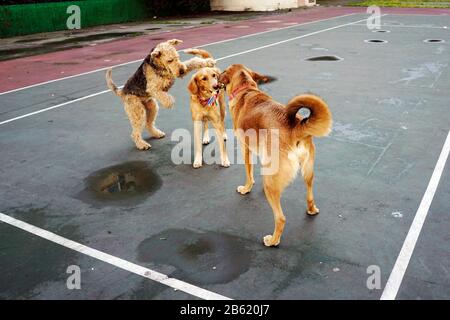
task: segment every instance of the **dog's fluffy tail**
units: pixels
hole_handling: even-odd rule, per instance
[[[288,119],[297,125],[295,127],[299,132],[301,134],[305,134],[319,137],[328,135],[330,133],[332,125],[332,115],[327,105],[320,97],[314,95],[306,94],[294,97],[286,106],[287,110]],[[299,109],[306,108],[310,110],[310,115],[299,122],[296,116]]]
[[[201,57],[202,58],[206,59],[209,58],[213,58],[211,54],[207,51],[202,49],[187,49],[183,51],[186,52],[184,53],[196,55]]]
[[[122,92],[115,84],[112,79],[112,70],[111,68],[106,71],[106,80],[108,88],[112,91],[117,95],[121,97],[122,96]]]

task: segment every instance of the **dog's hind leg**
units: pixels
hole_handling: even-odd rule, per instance
[[[264,245],[269,247],[272,246],[277,246],[280,242],[281,238],[284,228],[286,220],[281,207],[281,193],[282,191],[279,185],[278,186],[277,178],[272,176],[264,176],[264,190],[267,200],[273,211],[274,219],[274,225],[275,223],[274,231],[272,235],[268,235],[263,238]]]
[[[284,189],[286,188],[296,175],[298,170],[298,163],[282,156],[281,155],[279,169],[276,174],[270,175],[263,175],[264,193],[265,191],[266,198],[273,211],[275,225],[273,234],[265,236],[263,240],[266,246],[277,246],[280,242],[281,236],[283,232],[286,220],[281,207],[281,195]]]
[[[135,142],[136,146],[139,150],[145,150],[150,149],[151,145],[142,139],[142,133],[141,135],[146,119],[146,110],[144,105],[142,101],[137,97],[127,97],[125,100],[125,110],[128,116],[130,123],[132,127],[132,131],[131,138]]]
[[[146,114],[146,127],[152,137],[157,138],[161,138],[165,137],[165,133],[157,128],[156,129],[155,122],[159,109],[158,102],[153,99],[148,100],[150,101],[145,102]]]
[[[302,152],[300,156],[301,170],[304,181],[306,187],[307,215],[315,215],[319,213],[319,209],[316,207],[314,199],[313,190],[314,168],[315,148],[311,138],[311,142],[309,145],[309,150]]]

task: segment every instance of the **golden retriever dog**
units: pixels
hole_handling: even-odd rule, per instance
[[[314,201],[313,186],[315,148],[313,142],[313,137],[326,136],[331,131],[332,123],[332,115],[326,103],[320,98],[314,95],[306,94],[294,97],[286,106],[273,100],[269,95],[259,90],[256,82],[265,77],[240,64],[234,64],[226,69],[219,77],[220,86],[225,86],[229,101],[229,106],[235,132],[242,148],[246,171],[246,181],[244,185],[238,187],[237,191],[243,195],[251,192],[254,182],[253,173],[252,154],[260,156],[262,168],[275,167],[270,174],[263,174],[263,184],[265,195],[273,211],[275,226],[273,234],[265,236],[263,240],[266,246],[277,246],[280,242],[286,220],[282,210],[280,201],[282,192],[295,177],[300,169],[302,173],[306,187],[307,215],[317,215],[319,211]],[[309,109],[310,115],[303,119],[297,112],[302,108]],[[249,131],[254,132],[257,143],[249,143],[251,136],[244,134]],[[276,133],[275,138],[270,135],[262,135],[261,132],[272,131]],[[274,144],[278,147],[275,151],[271,148]]]
[[[202,142],[207,145],[210,141],[208,126],[209,121],[215,129],[220,150],[221,166],[226,167],[230,167],[230,162],[226,150],[224,140],[226,140],[225,125],[224,121],[226,110],[224,91],[219,88],[218,79],[221,71],[215,67],[205,67],[196,72],[192,77],[188,85],[188,89],[190,93],[190,107],[192,118],[194,125],[194,141],[195,153],[193,167],[198,168],[202,166]],[[186,53],[198,55],[205,59],[212,58],[209,52],[199,49],[186,49]],[[202,124],[204,131],[203,141],[202,139]]]
[[[112,80],[112,69],[106,71],[106,81],[109,88],[117,95],[121,98],[132,127],[132,132],[131,137],[136,146],[139,150],[147,150],[152,146],[142,139],[142,131],[145,126],[152,137],[157,138],[163,138],[166,134],[154,126],[159,108],[157,101],[161,103],[164,108],[172,108],[174,104],[174,98],[168,92],[174,83],[176,78],[182,77],[192,70],[215,65],[215,61],[212,58],[206,59],[195,57],[187,61],[181,62],[180,58],[175,46],[183,42],[181,40],[173,39],[161,43],[151,50],[151,51],[131,78],[126,83],[123,89],[119,89]]]

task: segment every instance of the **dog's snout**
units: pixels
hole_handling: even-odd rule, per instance
[[[180,68],[179,70],[179,74],[182,75],[186,74],[185,73],[185,72],[184,68]]]
[[[215,84],[213,87],[214,90],[216,90],[220,89],[220,85],[219,84]]]

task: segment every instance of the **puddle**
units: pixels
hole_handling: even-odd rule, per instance
[[[445,41],[441,39],[427,39],[423,41],[426,43],[444,43]]]
[[[140,161],[133,161],[114,166],[108,167],[95,172],[84,179],[85,189],[75,197],[81,201],[95,205],[131,205],[140,203],[145,200],[162,186],[162,181],[158,174],[148,166],[146,162]]]
[[[141,242],[137,249],[139,262],[152,263],[159,265],[166,265],[175,267],[176,271],[170,275],[173,277],[179,278],[192,283],[205,285],[210,284],[229,283],[244,273],[249,269],[251,260],[251,251],[246,248],[242,239],[229,235],[221,233],[211,232],[202,233],[184,229],[169,229],[153,236]]]
[[[337,56],[331,55],[329,56],[318,56],[305,59],[307,61],[339,61],[344,60],[341,58]]]
[[[152,27],[144,29],[147,30],[152,31],[155,30],[159,30],[162,28],[158,27]]]
[[[369,43],[387,43],[387,41],[386,40],[376,39],[371,39],[367,40],[364,40],[364,42]]]
[[[378,33],[388,33],[391,31],[387,30],[374,30],[371,32]]]

